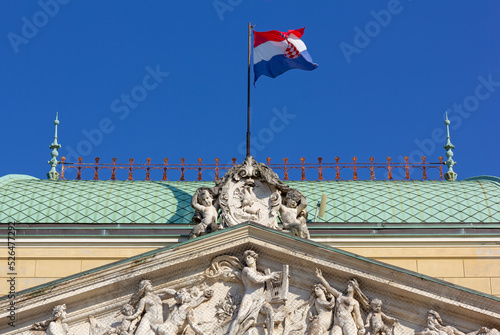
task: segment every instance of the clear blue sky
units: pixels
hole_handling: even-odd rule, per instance
[[[235,156],[240,161],[245,157],[247,70],[247,24],[252,21],[257,31],[297,29],[306,26],[303,40],[318,68],[312,72],[292,70],[275,79],[261,77],[252,90],[252,134],[255,138],[252,155],[262,162],[269,156],[276,162],[286,157],[297,163],[301,157],[313,162],[320,156],[329,163],[338,155],[345,163],[357,155],[359,161],[367,161],[372,155],[378,163],[390,156],[396,161],[407,154],[413,161],[423,154],[432,162],[444,155],[444,111],[449,110],[457,173],[460,179],[478,175],[500,175],[500,159],[498,153],[500,115],[500,1],[446,1],[416,0],[316,1],[226,0],[206,1],[114,1],[42,0],[38,1],[2,1],[0,5],[0,95],[2,154],[0,176],[17,173],[43,178],[48,171],[55,113],[59,111],[60,156],[71,156],[71,150],[89,163],[96,156],[109,163],[113,156],[125,164],[131,157],[143,164],[148,156],[158,164],[166,157],[176,163],[183,157],[194,164],[198,157],[211,162],[218,156],[223,163]]]

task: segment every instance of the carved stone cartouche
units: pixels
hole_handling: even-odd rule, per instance
[[[212,188],[202,188],[198,189],[192,200],[192,206],[196,211],[193,217],[194,227],[190,235],[190,239],[215,230],[221,226],[228,227],[250,221],[275,229],[281,229],[278,225],[278,212],[281,217],[283,228],[292,231],[295,235],[305,238],[309,238],[309,233],[307,227],[307,202],[304,196],[298,191],[283,183],[272,169],[261,163],[257,163],[253,157],[248,156],[242,164],[233,167],[227,171],[223,177],[215,181],[216,185]],[[220,217],[220,226],[217,225],[217,220]],[[221,210],[220,216],[218,215],[219,206]]]

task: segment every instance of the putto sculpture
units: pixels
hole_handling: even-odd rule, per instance
[[[192,221],[195,225],[192,230],[189,237],[191,239],[202,235],[211,232],[218,230],[218,222],[217,224],[219,206],[218,201],[214,199],[211,189],[204,187],[197,190],[192,198],[191,205],[195,210],[195,212]]]
[[[386,324],[393,326],[399,321],[396,319],[386,315],[382,310],[382,302],[379,298],[374,298],[370,303],[371,312],[368,315],[366,319],[365,326],[368,330],[367,335],[391,335],[394,331]]]
[[[298,191],[283,183],[272,169],[261,163],[257,163],[253,157],[248,156],[242,164],[233,167],[227,171],[223,177],[215,181],[215,186],[211,188],[203,187],[197,190],[192,199],[191,204],[195,211],[192,221],[195,225],[189,237],[194,238],[204,234],[209,233],[224,227],[229,227],[249,221],[257,223],[273,229],[282,229],[289,230],[297,236],[304,238],[309,238],[309,233],[307,227],[307,199]],[[282,223],[282,228],[278,224],[279,219]]]

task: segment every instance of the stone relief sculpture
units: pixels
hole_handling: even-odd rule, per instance
[[[232,312],[232,319],[227,330],[220,328],[221,334],[237,335],[250,334],[260,334],[256,327],[265,326],[266,334],[273,335],[276,323],[280,324],[284,322],[289,313],[284,308],[287,299],[288,285],[288,266],[285,264],[283,272],[273,272],[267,269],[265,274],[257,270],[257,264],[258,254],[252,250],[248,250],[244,252],[241,263],[237,257],[225,255],[215,258],[210,266],[205,273],[206,280],[222,280],[228,282],[241,282],[244,287],[244,293],[241,299],[239,306],[233,305],[227,305],[224,309]],[[229,323],[230,318],[225,318],[225,322]]]
[[[124,317],[121,323],[117,327],[104,326],[94,318],[90,316],[90,335],[130,335],[134,334],[139,335],[174,335],[183,333],[189,325],[194,332],[199,335],[204,333],[199,328],[195,320],[195,315],[194,308],[213,297],[213,290],[207,289],[205,285],[202,290],[195,286],[189,289],[183,288],[176,290],[167,288],[160,290],[156,293],[153,292],[153,286],[150,280],[145,279],[140,282],[138,291],[133,294],[129,302],[122,307],[122,313]],[[163,305],[162,298],[174,297],[176,303],[170,308],[168,307],[167,315],[164,321]]]
[[[316,284],[313,288],[313,292],[310,303],[311,307],[308,317],[309,322],[309,326],[307,330],[306,335],[322,335],[326,334],[332,323],[332,311],[335,305],[335,298],[332,294],[328,292],[325,286],[321,284]]]
[[[420,332],[416,333],[416,335],[464,335],[464,333],[451,326],[445,326],[438,312],[433,310],[429,310],[427,314],[427,328]]]
[[[176,303],[169,311],[167,319],[162,323],[158,325],[152,325],[152,328],[157,335],[172,335],[181,334],[186,328],[189,325],[194,332],[199,335],[203,335],[203,331],[200,329],[195,321],[194,308],[203,302],[209,299],[213,296],[213,291],[209,290],[204,291],[203,296],[199,297],[202,299],[192,300],[192,294],[186,289],[184,288],[177,291],[166,288],[165,292],[174,296]]]
[[[433,310],[429,310],[427,314],[427,327],[423,330],[414,335],[466,335],[456,328],[452,326],[448,325],[444,325],[443,321],[439,313]],[[499,335],[500,333],[497,329],[490,329],[486,327],[483,327],[478,330],[473,332],[467,333],[467,335]]]
[[[361,291],[357,282],[356,279],[349,280],[346,291],[342,293],[330,286],[323,276],[321,270],[316,269],[316,276],[325,287],[328,292],[333,294],[336,299],[336,306],[334,316],[334,325],[330,333],[333,335],[361,335],[365,334],[364,324],[362,318],[359,299],[363,304],[368,305],[368,300]]]
[[[240,259],[234,256],[222,255],[214,258],[199,280],[197,285],[181,288],[176,290],[167,288],[155,291],[151,281],[147,279],[141,281],[137,290],[121,308],[121,319],[115,320],[110,324],[105,324],[90,316],[89,335],[283,335],[463,335],[500,335],[499,330],[483,327],[473,332],[465,333],[452,326],[444,324],[439,313],[433,310],[428,311],[426,328],[417,333],[411,328],[401,325],[397,319],[382,312],[382,299],[374,298],[369,304],[367,298],[361,291],[356,279],[349,280],[345,291],[342,293],[330,285],[324,277],[321,270],[316,269],[315,274],[320,283],[314,284],[309,299],[302,286],[297,295],[297,290],[289,291],[289,274],[288,265],[283,265],[283,271],[259,270],[257,266],[259,255],[254,250],[246,250]],[[35,323],[31,329],[49,335],[74,335],[66,323],[66,305],[58,305],[54,309],[51,317],[43,322]],[[170,306],[164,300],[173,298],[175,302]],[[212,299],[218,293],[219,300]]]
[[[130,298],[129,304],[134,307],[135,311],[133,315],[124,318],[131,321],[140,318],[140,321],[134,334],[148,335],[149,334],[153,335],[152,325],[162,324],[163,320],[163,311],[162,300],[158,294],[153,292],[153,286],[151,280],[142,280],[139,285],[139,290]]]
[[[124,316],[120,324],[119,323],[116,327],[112,327],[108,325],[104,325],[91,315],[89,318],[90,326],[89,335],[129,335],[133,334],[136,328],[137,324],[140,320],[140,316],[133,320],[129,320],[126,318],[134,314],[134,307],[127,303],[128,304],[123,305],[121,309],[121,314]]]
[[[66,310],[66,305],[59,305],[54,307],[52,315],[48,320],[41,322],[36,323],[32,326],[31,330],[41,330],[45,331],[46,335],[73,335],[73,332],[69,328],[69,326],[65,323],[66,315],[67,315]]]
[[[134,308],[128,303],[122,306],[121,313],[124,317],[121,323],[115,327],[109,327],[104,331],[103,335],[129,335],[133,334],[140,319],[139,317],[130,321],[126,318],[134,314]],[[91,325],[91,329],[101,328],[97,325],[97,321],[92,316],[90,320]],[[99,335],[97,334],[89,334],[92,335]]]
[[[294,233],[294,235],[304,238],[309,239],[310,237],[306,222],[307,222],[307,214],[306,209],[307,205],[307,201],[303,195],[295,189],[289,191],[283,199],[283,202],[280,208],[280,213],[283,224],[283,228],[289,230]]]
[[[366,318],[365,327],[368,331],[367,335],[390,335],[393,333],[392,329],[387,326],[386,323],[390,324],[393,327],[399,321],[396,319],[388,316],[382,312],[382,301],[377,298],[370,302],[371,311]]]
[[[278,213],[280,214],[284,229],[289,230],[298,236],[309,239],[309,233],[307,227],[307,202],[304,196],[298,191],[283,183],[276,174],[265,164],[257,163],[253,157],[248,156],[242,164],[233,167],[226,172],[223,177],[215,181],[215,186],[211,188],[204,187],[197,190],[192,199],[191,205],[196,210],[192,221],[196,224],[190,235],[190,239],[223,227],[228,227],[250,221],[275,229],[281,229],[278,225]],[[221,219],[218,227],[217,218]],[[221,212],[218,216],[219,205]]]
[[[274,323],[274,311],[267,298],[264,291],[265,282],[269,280],[274,281],[279,281],[282,273],[274,272],[265,275],[257,271],[256,262],[258,258],[258,254],[251,250],[246,250],[243,256],[243,261],[245,266],[242,271],[241,278],[245,288],[245,293],[243,297],[235,319],[234,319],[229,328],[229,335],[243,334],[256,323],[259,312],[265,314],[267,331],[269,335],[273,335]]]
[[[215,231],[219,229],[217,221],[218,219],[218,200],[214,198],[211,189],[203,187],[196,191],[192,198],[191,205],[196,211],[192,220],[195,225],[192,230],[189,237],[190,239]]]

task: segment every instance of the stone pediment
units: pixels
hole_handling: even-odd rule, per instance
[[[269,329],[273,328],[273,335],[328,334],[328,329],[333,329],[332,334],[345,335],[379,334],[394,335],[419,333],[425,335],[499,334],[500,322],[500,299],[422,275],[254,224],[243,224],[192,240],[105,266],[19,293],[15,300],[15,327],[8,326],[10,301],[5,295],[0,302],[0,334],[62,334],[71,333],[79,335],[132,334],[150,335],[155,334],[270,334]],[[67,318],[60,318],[66,312]]]

